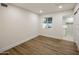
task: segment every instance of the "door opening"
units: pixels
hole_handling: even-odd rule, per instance
[[[73,16],[64,16],[63,18],[63,22],[64,34],[64,38],[65,40],[74,41],[73,36],[73,22],[74,24]]]

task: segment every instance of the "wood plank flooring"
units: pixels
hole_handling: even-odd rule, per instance
[[[13,48],[8,50],[9,51],[4,51],[7,52],[8,52],[10,56],[11,55],[78,55],[79,53],[77,50],[75,43],[63,40],[52,38],[47,37],[43,36],[39,36],[29,41],[25,42],[22,44]]]

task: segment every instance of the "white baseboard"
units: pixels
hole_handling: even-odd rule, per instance
[[[14,43],[10,45],[3,48],[0,48],[0,53],[4,52],[5,51],[14,47],[17,46],[22,43],[30,40],[40,35],[34,35],[36,36],[32,36],[24,40],[17,42]]]
[[[52,38],[61,39],[63,38],[61,38],[48,35],[46,35],[40,34],[40,35]]]
[[[75,42],[70,40],[65,39],[62,37],[63,38],[59,37],[58,37],[47,35],[40,34],[40,35],[53,38],[64,40],[72,42]]]

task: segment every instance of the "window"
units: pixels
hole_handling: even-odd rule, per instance
[[[43,28],[52,28],[52,17],[45,17],[43,21]]]

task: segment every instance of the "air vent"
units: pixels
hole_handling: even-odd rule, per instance
[[[8,5],[4,3],[1,3],[1,6],[6,7],[8,7]]]

